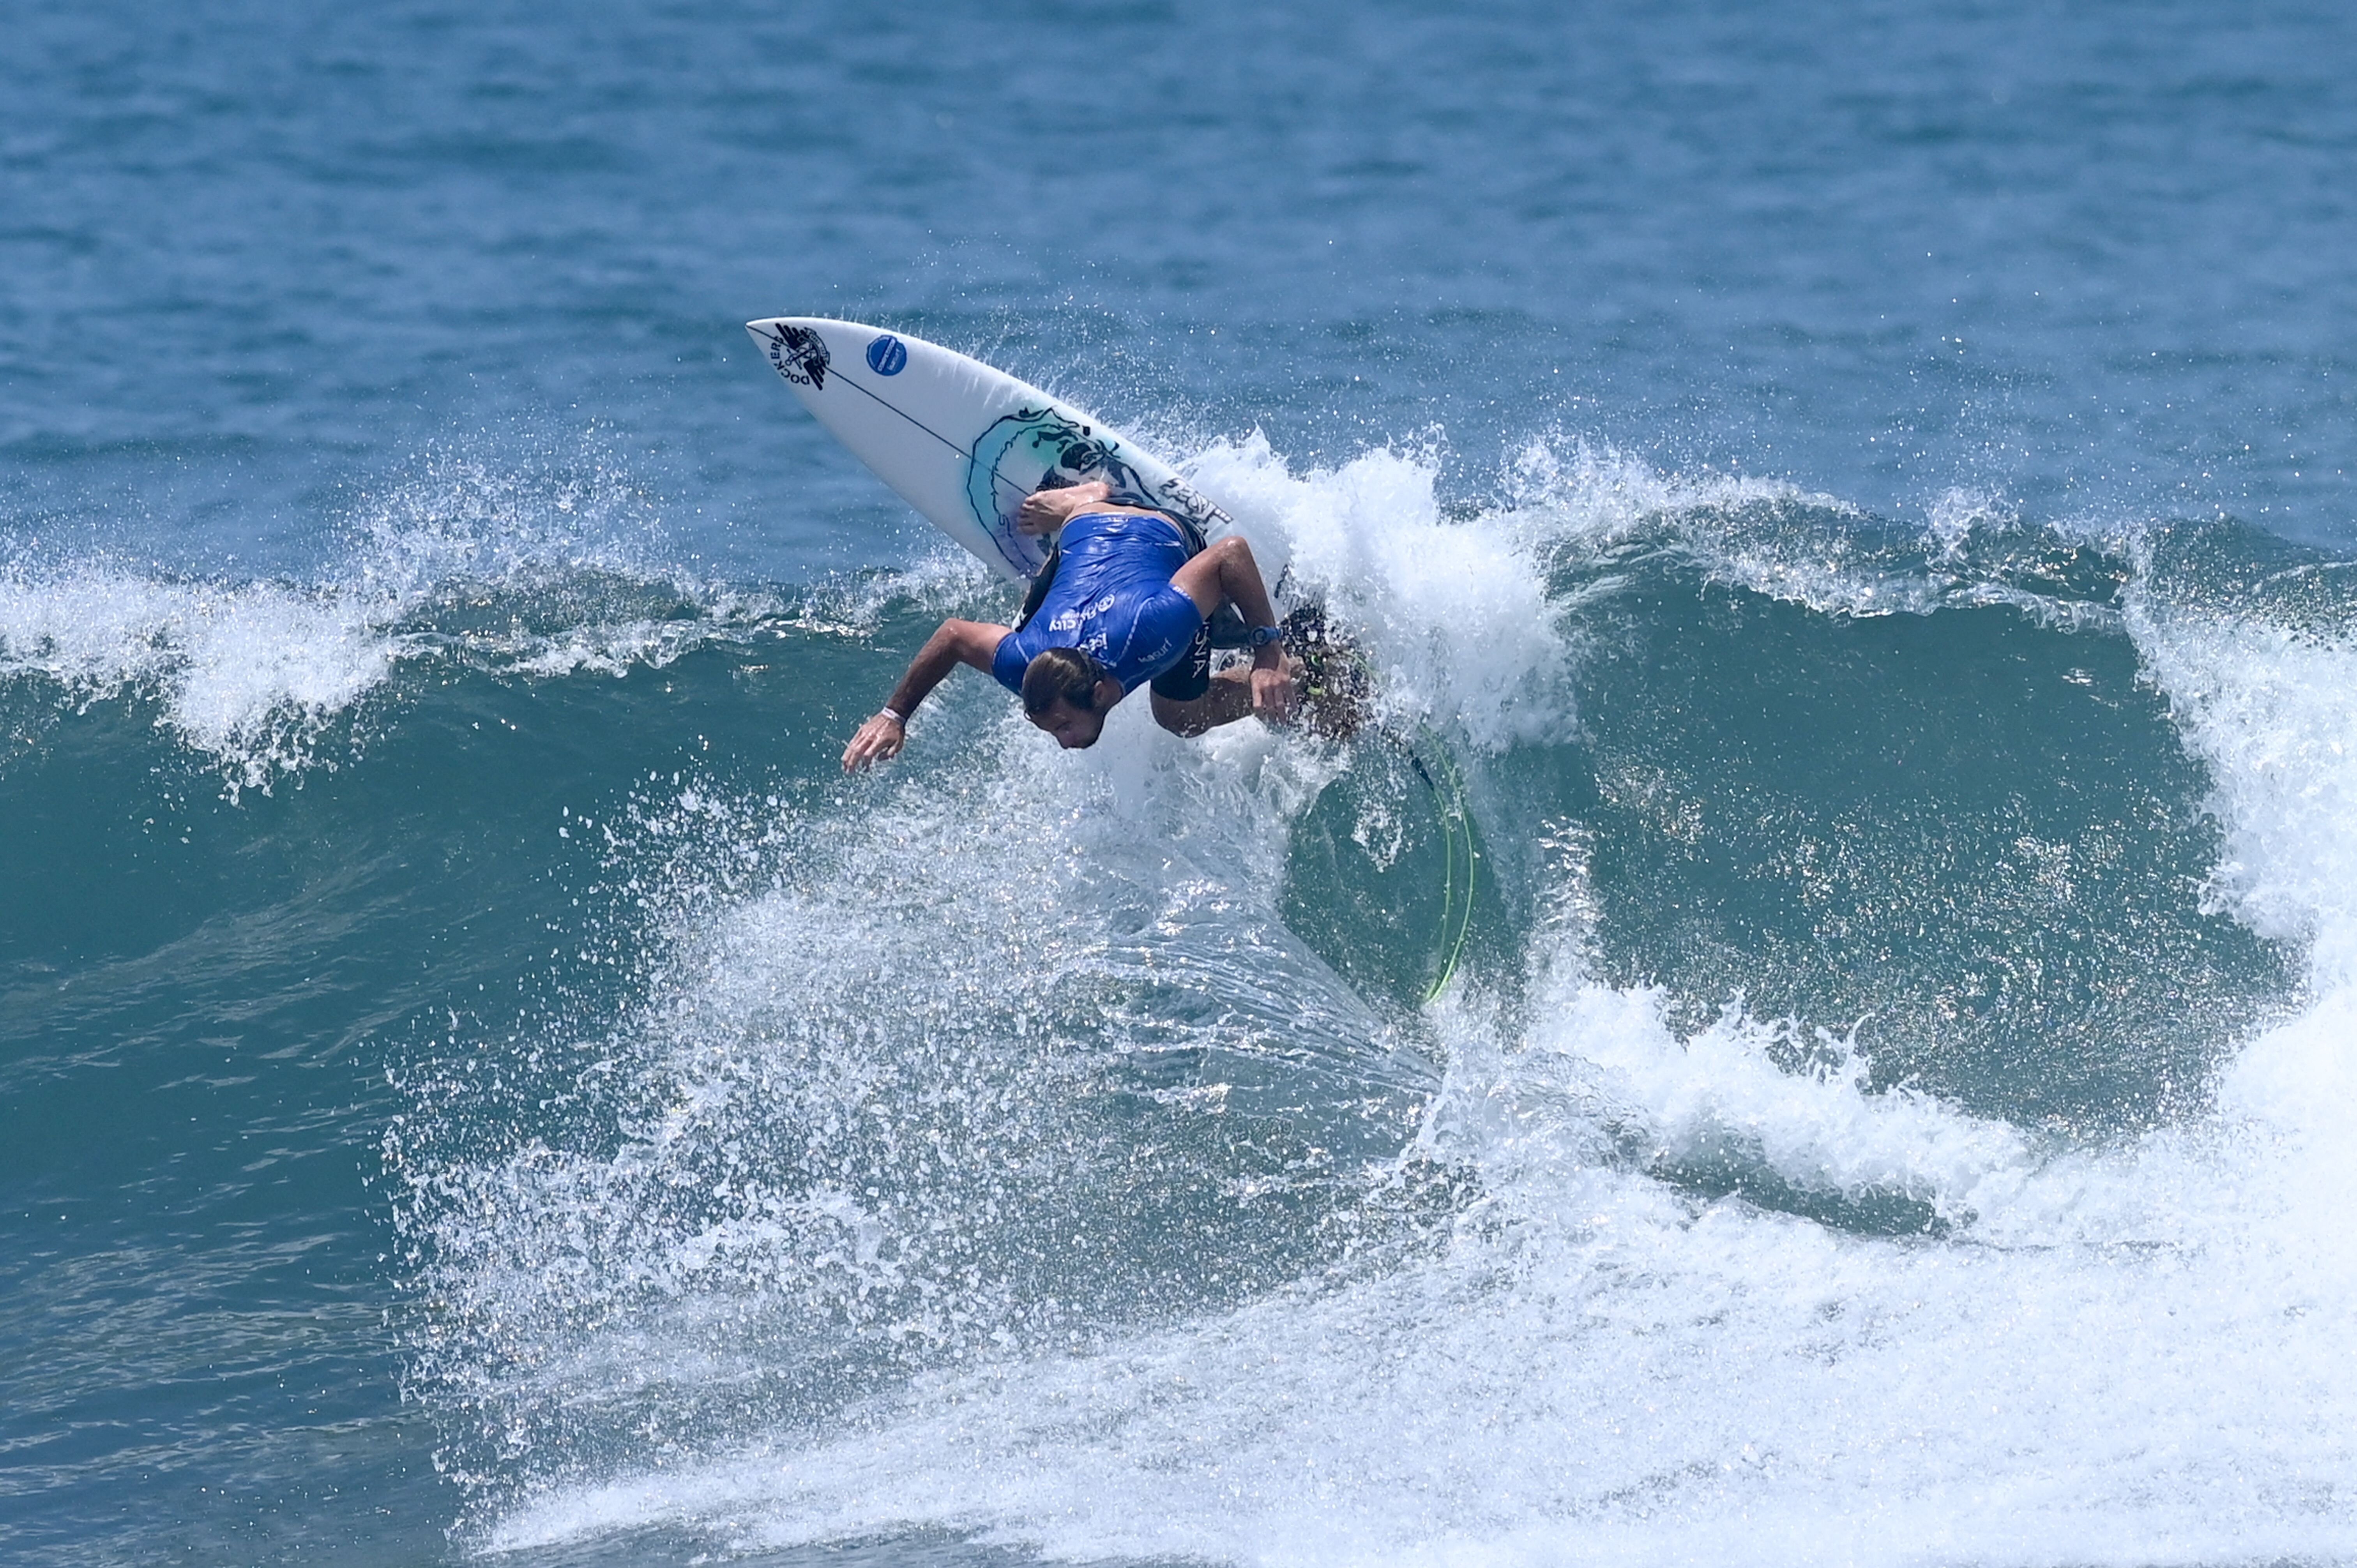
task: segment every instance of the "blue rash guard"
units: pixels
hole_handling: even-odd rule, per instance
[[[1061,563],[1047,596],[1027,627],[1002,639],[993,656],[992,675],[1018,695],[1030,660],[1049,648],[1078,648],[1108,667],[1127,694],[1185,659],[1205,622],[1190,597],[1169,580],[1190,556],[1177,526],[1166,518],[1124,513],[1094,513],[1069,519],[1061,534]]]

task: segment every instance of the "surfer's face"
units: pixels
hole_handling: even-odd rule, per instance
[[[1103,712],[1078,708],[1060,699],[1045,711],[1027,715],[1035,725],[1056,738],[1060,746],[1066,749],[1085,748],[1093,745],[1101,735],[1104,720]]]

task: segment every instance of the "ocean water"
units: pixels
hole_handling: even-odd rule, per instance
[[[18,4],[0,48],[0,1557],[16,1563],[1501,1564],[2221,1564],[2357,1562],[2357,18],[2343,6],[1095,5]],[[1056,753],[978,679],[952,680],[892,768],[845,781],[839,748],[942,616],[1005,617],[1014,597],[917,521],[796,408],[738,325],[778,312],[873,319],[983,356],[1149,437],[1357,630],[1378,678],[1378,725],[1348,746],[1247,724],[1183,744],[1125,707],[1093,751]],[[1451,789],[1480,849],[1469,937],[1452,956]]]

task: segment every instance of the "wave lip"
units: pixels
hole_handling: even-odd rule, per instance
[[[438,657],[528,679],[663,665],[712,635],[727,635],[780,608],[774,596],[730,590],[661,563],[638,500],[602,471],[577,479],[442,459],[357,519],[345,532],[346,548],[312,580],[240,580],[174,574],[100,554],[46,564],[21,555],[0,572],[0,679],[13,677],[73,708],[134,695],[156,703],[158,725],[219,771],[231,797],[333,762],[320,742],[404,665]]]
[[[16,575],[0,582],[0,675],[42,677],[80,708],[136,690],[155,696],[164,710],[158,722],[220,765],[231,789],[259,788],[310,761],[314,742],[334,719],[388,677],[402,651],[382,607],[275,584],[219,585],[178,583],[85,564],[54,575]]]

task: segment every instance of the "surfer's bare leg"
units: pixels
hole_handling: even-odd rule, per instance
[[[1279,624],[1248,542],[1239,535],[1230,535],[1194,556],[1173,575],[1172,584],[1190,597],[1207,620],[1225,602],[1234,602],[1249,628],[1274,627]],[[1251,671],[1240,676],[1245,689],[1245,709],[1223,717],[1208,717],[1211,712],[1225,712],[1224,707],[1207,709],[1198,726],[1188,730],[1164,720],[1164,726],[1180,734],[1197,734],[1250,712],[1273,722],[1291,717],[1297,695],[1279,643],[1271,642],[1255,649]],[[1213,690],[1190,703],[1169,703],[1172,709],[1192,709],[1200,704],[1232,703],[1235,699],[1222,692],[1215,681]],[[1155,711],[1158,721],[1163,719],[1164,704],[1157,696]]]

